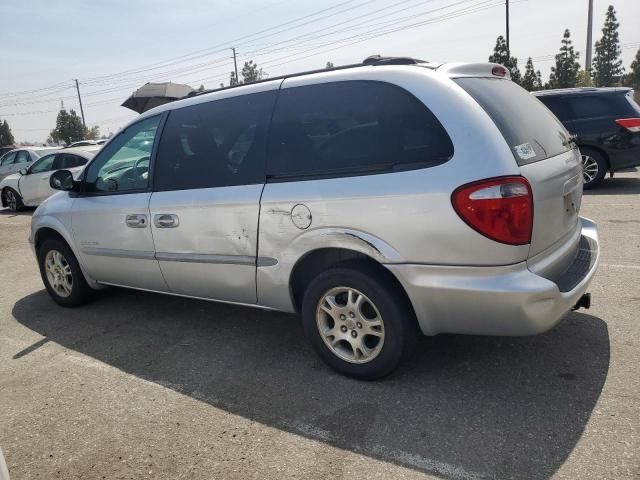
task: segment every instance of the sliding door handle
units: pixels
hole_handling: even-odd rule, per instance
[[[133,228],[146,228],[147,224],[147,216],[144,214],[127,214],[126,217],[126,226]]]
[[[173,214],[158,214],[154,216],[154,225],[158,228],[175,228],[179,226],[179,219],[177,215]]]

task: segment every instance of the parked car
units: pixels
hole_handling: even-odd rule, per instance
[[[0,159],[0,180],[11,174],[16,173],[21,169],[29,166],[39,158],[46,154],[59,149],[55,147],[44,147],[40,148],[36,147],[22,147],[10,151],[4,154]]]
[[[634,91],[629,88],[614,87],[616,88],[580,88],[540,91],[534,93],[560,120],[569,131],[573,134],[582,154],[584,183],[584,188],[592,188],[601,183],[608,171],[612,177],[615,172],[640,165],[640,107],[634,100]]]
[[[57,170],[66,169],[72,172],[75,179],[80,173],[84,165],[94,156],[95,152],[99,150],[100,146],[78,147],[50,153],[40,158],[28,167],[21,169],[18,173],[7,176],[0,183],[0,200],[2,207],[7,207],[12,211],[17,212],[25,206],[35,207],[56,191],[49,186],[49,179],[52,173]]]
[[[98,145],[98,141],[94,140],[83,140],[79,141],[73,142],[63,148],[85,147],[88,146],[93,146]]]
[[[582,192],[580,155],[562,124],[539,101],[508,79],[507,69],[495,64],[431,64],[403,58],[287,76],[193,96],[145,112],[116,135],[86,167],[79,181],[64,169],[51,175],[51,185],[63,191],[47,199],[34,213],[30,238],[47,291],[58,304],[71,307],[87,302],[93,290],[110,285],[300,313],[306,334],[321,357],[332,367],[347,375],[372,380],[393,370],[419,334],[445,333],[493,335],[530,335],[551,329],[572,307],[589,306],[586,291],[600,258],[596,224],[579,216]]]

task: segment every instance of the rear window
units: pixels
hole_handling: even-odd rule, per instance
[[[409,92],[390,84],[371,81],[346,81],[320,84],[282,89],[274,115],[270,141],[270,162],[268,172],[274,178],[314,176],[330,177],[422,168],[443,164],[453,155],[453,145],[446,131],[430,110]]]
[[[513,82],[508,80],[487,78],[460,78],[455,81],[478,102],[493,120],[507,142],[513,153],[518,165],[525,165],[561,154],[571,149],[570,135],[556,117],[536,98]]]

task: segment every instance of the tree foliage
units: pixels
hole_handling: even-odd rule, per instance
[[[245,62],[241,72],[242,78],[242,83],[251,83],[262,79],[265,75],[262,68],[258,68],[257,64],[252,61],[254,60],[250,60],[247,62]]]
[[[238,80],[236,76],[235,71],[231,71],[233,72],[230,72],[230,80],[229,85],[232,86],[236,85],[238,84]],[[223,86],[223,84],[220,85]]]
[[[326,64],[325,69],[332,69],[334,68],[334,64],[331,61],[327,61]]]
[[[100,133],[99,126],[94,126],[89,129],[86,129],[84,139],[92,140],[96,140],[100,138],[101,137]]]
[[[517,83],[520,84],[522,80],[520,72],[517,65],[517,58],[511,56],[510,52],[507,48],[506,42],[503,36],[498,36],[495,45],[493,54],[489,57],[489,61],[491,62],[500,64],[506,67],[510,72],[512,80]]]
[[[570,38],[570,32],[567,28],[564,33],[559,54],[555,55],[555,66],[551,68],[551,72],[549,82],[552,88],[571,88],[576,86],[578,73],[580,69],[580,64],[578,63],[579,53],[575,51]]]
[[[15,140],[10,127],[6,119],[2,122],[0,122],[0,146],[7,146],[15,144]]]
[[[640,48],[631,64],[630,72],[624,77],[624,85],[631,87],[636,91],[637,96],[640,92]]]
[[[68,113],[63,106],[57,115],[56,126],[50,133],[52,140],[57,143],[62,141],[68,144],[76,141],[83,140],[88,132],[86,128],[83,125],[81,119],[72,108]]]
[[[583,69],[580,69],[577,75],[575,87],[594,87],[593,82],[589,73],[589,72]]]
[[[622,52],[620,45],[618,32],[619,24],[616,18],[616,13],[614,7],[610,5],[607,11],[604,25],[602,29],[602,38],[595,43],[595,54],[592,66],[592,75],[595,85],[599,87],[609,86],[613,86],[619,82],[624,72],[620,57]]]
[[[522,87],[529,91],[534,91],[542,89],[541,75],[540,70],[536,71],[531,57],[529,57],[526,64],[525,71],[521,84]]]

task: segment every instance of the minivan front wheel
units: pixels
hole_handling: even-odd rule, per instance
[[[77,260],[70,248],[63,241],[56,238],[53,238],[45,241],[38,251],[38,260],[42,279],[49,294],[56,303],[66,307],[74,307],[86,303],[91,297],[92,291],[85,280]]]
[[[349,268],[334,268],[321,274],[312,281],[305,292],[302,304],[302,318],[305,332],[319,355],[327,364],[344,375],[367,380],[377,379],[388,374],[397,366],[412,344],[417,334],[413,313],[395,287],[375,272],[365,272]]]
[[[599,152],[587,149],[581,149],[582,159],[584,188],[589,189],[593,188],[603,181],[607,170],[607,163],[603,156]]]

